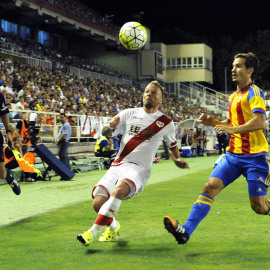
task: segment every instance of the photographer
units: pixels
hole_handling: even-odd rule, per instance
[[[19,165],[12,151],[9,146],[6,146],[4,149],[4,157],[5,167],[10,170],[17,168]],[[16,136],[12,138],[12,147],[16,150],[22,155],[22,143],[23,139],[20,136]],[[24,174],[26,179],[25,178],[25,182],[30,183],[37,183],[37,181],[33,179],[32,178],[33,175],[34,174],[25,172]]]
[[[36,114],[34,113],[30,113],[29,112],[28,117],[24,111],[22,114],[21,112],[21,119],[17,124],[13,134],[13,138],[15,136],[19,136],[23,139],[22,148],[22,154],[24,155],[29,151],[29,147],[31,143],[31,137],[32,139],[31,133],[32,135],[33,130],[29,129],[34,126],[35,126],[35,120]]]

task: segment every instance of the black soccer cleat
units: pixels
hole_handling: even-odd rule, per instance
[[[16,195],[20,195],[21,191],[20,186],[18,183],[13,177],[10,173],[8,169],[6,169],[7,173],[6,180],[8,184],[9,184],[13,191]]]
[[[165,227],[169,233],[171,233],[175,238],[179,245],[180,244],[186,244],[189,239],[189,235],[185,232],[185,228],[176,221],[175,221],[171,218],[169,216],[165,216],[164,219],[164,223]]]

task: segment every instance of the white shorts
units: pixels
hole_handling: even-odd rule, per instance
[[[124,181],[130,186],[130,190],[129,194],[125,198],[125,200],[130,198],[135,195],[141,193],[148,180],[150,176],[151,169],[147,170],[135,164],[129,163],[124,163],[118,166],[111,166],[110,168],[101,180],[97,184],[93,189],[92,194],[93,199],[97,195],[101,195],[109,197],[112,193],[116,185],[120,181]]]

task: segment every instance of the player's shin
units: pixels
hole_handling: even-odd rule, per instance
[[[117,224],[115,219],[114,218],[120,207],[122,200],[120,200],[112,196],[111,196],[108,201],[104,203],[100,209],[96,220],[92,227],[90,229],[94,237],[102,230],[104,226],[108,226],[112,227],[113,230],[116,225],[117,228]]]
[[[199,224],[207,215],[213,203],[213,199],[209,196],[203,193],[201,193],[197,200],[194,204],[192,208],[186,223],[182,226],[186,229],[185,230],[190,237],[191,235]]]

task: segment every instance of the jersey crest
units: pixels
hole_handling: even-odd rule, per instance
[[[157,121],[156,123],[159,128],[162,128],[164,125],[164,123],[160,121]]]

